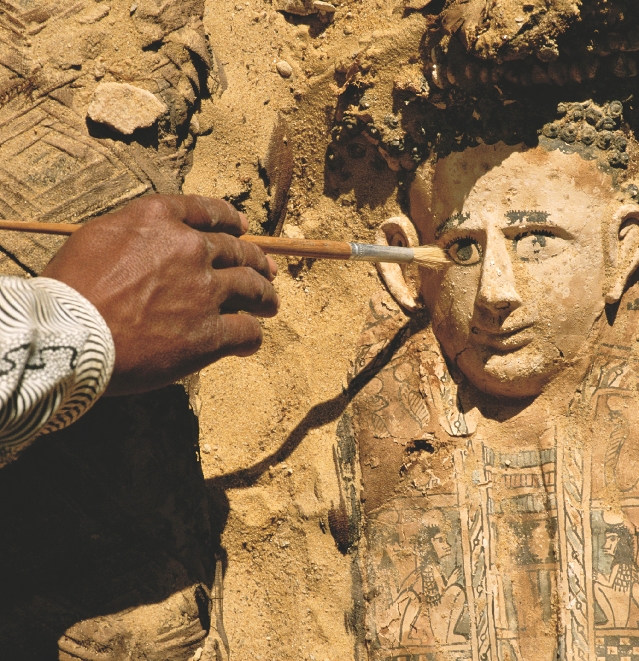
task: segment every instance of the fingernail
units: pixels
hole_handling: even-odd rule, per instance
[[[249,227],[249,225],[247,217],[244,213],[240,212],[238,212],[240,217],[241,223],[241,225],[243,232],[247,232]]]

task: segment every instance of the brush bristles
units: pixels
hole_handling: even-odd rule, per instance
[[[445,251],[437,246],[430,245],[428,246],[421,246],[413,248],[414,254],[413,262],[420,267],[435,269],[439,269],[450,263],[450,261]]]

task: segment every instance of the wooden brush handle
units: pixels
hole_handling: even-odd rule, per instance
[[[46,234],[61,235],[69,235],[81,228],[81,225],[58,223],[43,223],[31,221],[13,221],[0,219],[0,230],[5,230]]]
[[[291,238],[250,235],[243,235],[240,239],[257,245],[266,253],[311,258],[326,258],[344,260],[350,259],[352,254],[351,245],[346,242],[323,240],[312,240]]]
[[[251,235],[243,235],[240,239],[256,244],[266,253],[312,258],[326,258],[346,260],[350,259],[352,250],[350,244],[346,242],[302,239]],[[0,230],[4,230],[59,235],[70,235],[80,229],[82,225],[59,223],[44,223],[29,221],[11,221],[0,219]]]

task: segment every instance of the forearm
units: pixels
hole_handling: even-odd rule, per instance
[[[115,353],[110,331],[97,310],[75,290],[56,280],[41,278],[26,280],[14,277],[0,277],[0,466],[10,462],[40,434],[52,432],[69,425],[89,409],[106,388],[113,368]]]

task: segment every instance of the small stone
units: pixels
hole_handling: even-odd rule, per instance
[[[204,444],[202,447],[202,451],[207,454],[208,454],[211,452],[211,448],[210,444]]]
[[[338,10],[335,6],[327,2],[320,0],[315,0],[313,3],[313,8],[318,11],[329,13],[334,13]]]
[[[285,225],[282,231],[282,235],[288,238],[301,239],[305,239],[305,236],[303,232],[298,226],[292,225]]]
[[[137,3],[133,3],[130,7],[129,11],[131,15],[136,11],[138,7]]]
[[[626,189],[626,193],[634,200],[639,200],[639,187],[638,187],[634,184],[630,184]]]
[[[293,70],[291,66],[286,60],[281,60],[276,63],[276,67],[278,72],[283,78],[288,78],[292,76]]]
[[[160,101],[149,91],[124,83],[102,83],[97,86],[87,111],[89,118],[95,122],[104,124],[125,135],[130,135],[137,129],[150,127],[168,110],[165,104]]]
[[[312,0],[274,0],[270,3],[274,10],[303,16],[313,15],[317,10],[314,9]]]
[[[429,5],[432,0],[405,0],[405,8],[414,10],[419,11],[423,9],[428,5]]]
[[[349,26],[345,26],[343,30],[343,33],[348,36],[353,34],[353,28]]]

